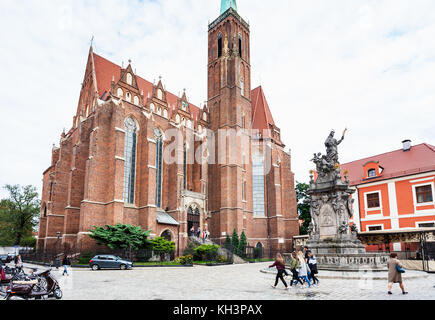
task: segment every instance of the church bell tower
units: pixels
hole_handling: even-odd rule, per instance
[[[228,161],[224,163],[220,162],[223,150],[219,146],[219,132],[235,131],[239,132],[245,129],[251,129],[252,110],[251,103],[250,31],[249,24],[238,15],[236,0],[221,0],[221,15],[209,25],[208,38],[208,105],[210,112],[211,129],[215,135],[216,146],[215,153],[216,164],[209,164],[209,181],[214,181],[209,186],[209,210],[211,214],[211,235],[214,241],[224,243],[226,235],[231,235],[234,229],[240,234],[248,229],[249,213],[252,218],[252,169],[250,157],[250,142],[248,148],[237,145],[237,161]],[[246,134],[246,138],[250,140],[250,136]],[[229,152],[227,146],[225,152]],[[232,139],[231,143],[235,143]]]

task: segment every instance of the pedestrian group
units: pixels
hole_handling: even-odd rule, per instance
[[[305,287],[305,283],[308,284],[309,289],[313,284],[318,286],[319,281],[316,275],[318,274],[317,262],[315,257],[309,249],[305,246],[304,251],[296,251],[291,254],[290,269],[292,276],[290,283],[290,287],[297,287],[298,284]],[[285,261],[280,253],[278,253],[275,260],[274,264],[269,267],[270,268],[276,267],[278,272],[277,274],[275,283],[271,288],[276,288],[280,280],[284,284],[286,291],[290,288],[285,280],[284,275],[288,276],[286,269]]]

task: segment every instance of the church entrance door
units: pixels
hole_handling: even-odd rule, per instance
[[[188,210],[187,216],[188,226],[188,230],[189,236],[196,235],[196,233],[200,228],[200,212],[198,208],[196,208],[194,209],[191,205]],[[193,229],[195,233],[193,235],[192,233]]]

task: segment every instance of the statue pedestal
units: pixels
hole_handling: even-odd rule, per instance
[[[352,206],[353,202],[352,195],[355,191],[349,188],[348,183],[335,179],[330,181],[321,180],[311,184],[309,192],[311,199],[311,207],[312,223],[310,237],[307,245],[317,259],[318,267],[321,270],[340,271],[385,271],[388,258],[386,254],[372,253],[367,253],[365,247],[358,238],[356,228],[350,228],[349,221],[353,214]]]
[[[342,240],[321,241],[311,240],[306,244],[316,257],[319,270],[342,271],[386,271],[387,269],[386,264],[389,258],[388,255],[377,253],[367,253],[364,246],[360,241]]]

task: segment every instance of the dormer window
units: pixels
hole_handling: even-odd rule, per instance
[[[180,117],[177,113],[175,120],[178,125],[180,122]]]
[[[127,81],[127,84],[132,85],[133,79],[131,74],[129,73],[128,72],[126,77]]]
[[[139,99],[136,95],[134,98],[134,103],[135,105],[139,105]]]
[[[185,111],[187,111],[188,105],[189,104],[183,101],[182,104],[182,109]]]
[[[157,93],[157,97],[159,100],[163,100],[163,93],[161,89],[158,89]]]
[[[120,88],[119,87],[117,91],[117,95],[119,98],[123,98],[123,96],[124,94],[122,89]]]
[[[376,169],[371,169],[369,170],[368,171],[368,178],[376,177],[377,176],[376,171]]]
[[[150,105],[150,108],[153,113],[154,111],[155,113],[155,106],[152,102]]]
[[[131,96],[130,92],[127,92],[126,95],[126,100],[129,102],[131,102]]]
[[[168,118],[168,111],[165,109],[164,108],[163,115],[165,118]]]
[[[203,120],[206,121],[207,121],[207,115],[204,111],[203,116]]]

